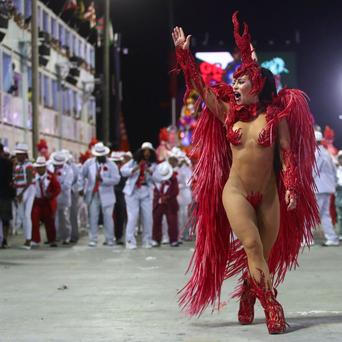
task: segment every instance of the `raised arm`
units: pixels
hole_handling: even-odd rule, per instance
[[[185,35],[181,27],[175,27],[172,33],[172,36],[176,50],[177,63],[183,70],[187,88],[187,92],[193,89],[199,93],[206,105],[213,114],[224,123],[226,116],[229,111],[229,104],[218,99],[216,95],[211,88],[205,85],[201,76],[198,71],[197,66],[192,55],[190,51],[190,43],[191,35],[188,35],[185,39]]]

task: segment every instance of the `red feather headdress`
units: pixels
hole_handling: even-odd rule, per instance
[[[324,130],[324,136],[325,140],[331,141],[331,142],[333,141],[335,137],[335,133],[333,129],[329,126],[327,125]]]
[[[97,138],[93,137],[89,143],[88,146],[89,150],[90,149],[97,143],[98,143],[98,142]]]
[[[162,141],[167,142],[169,141],[169,133],[167,128],[165,127],[163,128],[161,128],[159,134],[159,140],[161,144]]]
[[[242,64],[237,70],[234,74],[234,78],[238,78],[244,75],[248,75],[252,84],[252,89],[251,94],[259,94],[264,87],[265,79],[262,77],[260,65],[253,59],[253,52],[251,42],[251,37],[248,30],[248,26],[245,22],[243,23],[244,27],[243,33],[241,36],[239,32],[240,26],[237,16],[238,12],[237,10],[233,15],[232,19],[234,27],[234,36],[237,47],[240,51]]]
[[[39,152],[44,149],[48,149],[48,147],[47,143],[45,139],[40,139],[38,143],[37,144],[37,148]]]

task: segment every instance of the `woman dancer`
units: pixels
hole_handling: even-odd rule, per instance
[[[269,334],[282,333],[287,329],[282,307],[276,299],[277,292],[275,288],[284,278],[287,269],[297,265],[297,256],[303,239],[307,241],[311,236],[311,228],[319,221],[313,189],[312,171],[314,164],[315,142],[312,117],[305,94],[299,90],[285,89],[276,94],[275,82],[271,72],[260,67],[254,58],[247,25],[244,23],[244,32],[240,36],[237,12],[233,14],[234,37],[242,58],[242,65],[235,73],[232,87],[223,83],[211,88],[203,82],[189,49],[191,35],[185,37],[182,28],[176,27],[172,34],[176,49],[177,61],[184,73],[187,87],[187,95],[192,89],[197,91],[205,105],[194,135],[195,152],[201,156],[193,174],[196,180],[194,195],[197,204],[194,216],[197,238],[195,251],[191,261],[193,273],[180,298],[181,305],[186,306],[190,315],[199,314],[210,304],[220,306],[220,293],[223,280],[242,272],[241,282],[233,295],[240,298],[239,320],[241,324],[251,324],[254,317],[254,304],[257,297],[264,308]]]

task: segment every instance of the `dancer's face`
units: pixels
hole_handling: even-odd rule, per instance
[[[239,105],[248,105],[259,102],[258,101],[258,99],[257,95],[252,95],[251,92],[252,88],[252,84],[248,76],[244,75],[237,78],[238,79],[233,79],[233,89],[236,103]]]

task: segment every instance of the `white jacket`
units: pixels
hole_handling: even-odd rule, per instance
[[[192,199],[191,185],[190,180],[191,182],[192,172],[191,167],[188,166],[184,164],[182,166],[178,168],[177,173],[177,177],[179,185],[179,194],[177,198],[179,205],[183,206],[184,205],[188,205],[191,203]]]
[[[102,179],[98,190],[101,203],[102,207],[110,206],[114,205],[116,201],[114,186],[120,182],[120,176],[119,171],[115,163],[114,163],[107,158],[106,162],[100,165],[96,160],[96,158],[92,158],[87,160],[84,164],[82,168],[82,174],[83,186],[86,182],[85,197],[85,201],[89,206],[95,193],[93,193],[96,183],[96,175],[98,171]]]
[[[315,154],[318,172],[314,171],[314,178],[317,189],[315,192],[318,193],[329,193],[331,194],[335,192],[337,182],[336,169],[335,165],[331,156],[327,150],[321,145],[316,149]]]
[[[72,188],[71,187],[72,193],[77,193],[81,190],[80,185],[79,179],[80,177],[80,168],[75,162],[71,161],[71,162],[67,164],[72,168],[73,173],[73,177]]]
[[[133,169],[139,164],[134,160],[130,160],[130,161],[123,165],[120,170],[123,177],[127,177],[127,179],[123,192],[127,195],[132,195],[135,189],[136,183],[139,177],[139,170],[133,173]],[[157,164],[153,163],[152,164],[149,168],[149,172],[145,172],[145,178],[150,195],[152,195],[153,189],[153,182],[152,175]]]
[[[71,204],[71,189],[74,175],[71,166],[67,164],[64,164],[62,168],[58,169],[55,168],[53,164],[50,164],[48,168],[53,172],[55,173],[59,182],[61,187],[61,191],[57,198],[57,205],[59,208],[62,207],[69,207]]]

